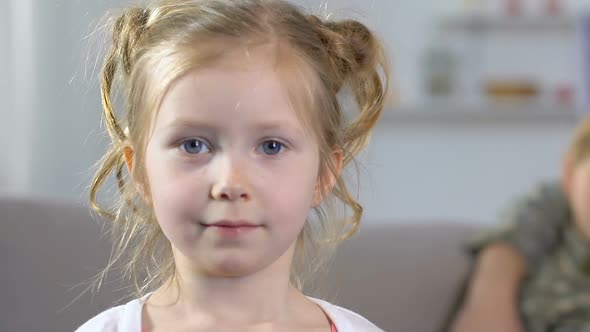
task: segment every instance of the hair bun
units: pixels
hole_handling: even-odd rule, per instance
[[[344,79],[353,72],[374,67],[376,55],[375,40],[373,35],[367,27],[361,23],[353,20],[331,21],[323,21],[316,16],[310,15],[310,21],[316,24],[318,28],[319,35],[326,47],[328,52]]]

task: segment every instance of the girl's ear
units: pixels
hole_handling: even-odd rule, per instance
[[[134,156],[134,152],[133,148],[129,145],[125,145],[123,149],[124,156],[125,160],[128,170],[129,174],[133,176]]]
[[[319,177],[316,186],[312,203],[312,207],[314,208],[321,204],[325,200],[326,196],[330,193],[336,184],[338,179],[341,175],[343,164],[343,151],[340,149],[335,149],[329,157],[329,162],[332,166],[332,168],[326,165],[326,169],[321,170],[321,173]]]
[[[145,186],[141,182],[137,180],[135,173],[135,151],[131,145],[127,144],[123,149],[124,158],[130,175],[134,185],[136,189],[140,194],[146,203],[150,203],[149,197],[145,190]]]

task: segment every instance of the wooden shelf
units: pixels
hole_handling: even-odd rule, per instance
[[[493,31],[539,33],[556,32],[571,33],[575,32],[577,24],[576,18],[572,16],[520,16],[516,17],[502,16],[470,15],[464,16],[453,16],[442,20],[438,27],[440,29],[447,32],[459,32],[476,33],[489,32]]]
[[[385,109],[382,117],[383,123],[389,123],[393,122],[402,123],[423,123],[427,124],[446,123],[494,123],[509,124],[513,123],[517,124],[538,123],[574,123],[580,118],[580,114],[573,108],[556,107],[512,106],[487,105],[483,106],[448,105],[429,104],[413,107],[392,107]]]

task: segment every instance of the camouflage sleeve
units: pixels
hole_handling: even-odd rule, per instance
[[[474,253],[478,253],[481,249],[490,244],[500,242],[505,242],[510,244],[522,254],[529,271],[534,271],[542,259],[552,251],[559,242],[566,225],[570,222],[570,210],[569,205],[559,182],[541,183],[530,193],[518,199],[503,212],[500,219],[502,226],[498,229],[484,232],[475,237],[469,244],[469,249]]]

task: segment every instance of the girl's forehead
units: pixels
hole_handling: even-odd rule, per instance
[[[208,65],[196,68],[173,82],[164,97],[157,115],[156,127],[174,122],[192,120],[203,122],[229,124],[246,124],[254,122],[259,126],[261,121],[265,123],[281,123],[299,127],[300,131],[309,134],[312,106],[312,90],[307,82],[303,80],[302,68],[298,69],[288,61],[276,59],[276,55],[267,48],[260,48],[231,52],[218,61]]]
[[[182,77],[172,85],[162,102],[156,122],[156,127],[175,125],[179,123],[198,123],[202,125],[219,126],[292,127],[298,131],[305,132],[305,125],[301,119],[287,87],[278,72],[271,67],[265,65],[262,59],[257,63],[251,62],[251,66],[246,67],[237,65],[228,66],[223,63],[194,70]]]

